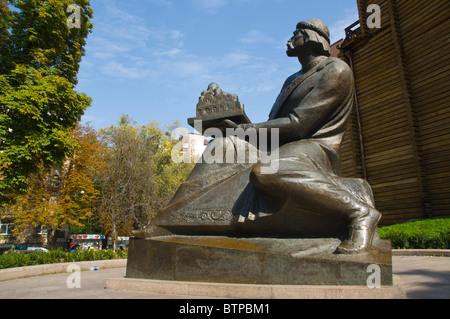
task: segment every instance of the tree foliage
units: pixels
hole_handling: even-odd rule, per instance
[[[66,156],[70,156],[74,146],[70,134],[91,102],[89,97],[74,90],[81,59],[84,54],[85,39],[93,26],[89,21],[93,14],[88,0],[0,0],[0,167],[0,205],[13,200],[17,195],[24,194],[28,188],[28,177],[42,169],[46,170],[55,164],[64,160]],[[77,3],[81,9],[81,28],[69,28],[67,21],[69,15],[66,11],[68,4]]]
[[[15,233],[20,234],[26,232],[28,227],[33,226],[45,225],[48,230],[48,241],[50,245],[54,244],[57,233],[63,225],[68,224],[81,226],[85,220],[93,214],[99,200],[99,193],[95,186],[95,177],[101,175],[105,168],[101,155],[101,144],[97,137],[97,133],[91,128],[84,126],[79,126],[70,136],[75,149],[71,157],[66,160],[62,166],[55,167],[50,171],[44,169],[43,167],[29,178],[29,191],[24,195],[18,198],[16,204],[12,206],[10,210],[13,214]]]
[[[158,124],[151,122],[145,125],[139,125],[124,114],[116,125],[100,130],[101,135],[107,147],[104,154],[104,160],[106,164],[106,171],[99,185],[102,201],[100,209],[102,221],[105,229],[109,229],[108,233],[113,235],[116,233],[129,234],[132,230],[146,225],[151,219],[171,198],[178,187],[186,178],[193,166],[189,164],[176,164],[171,161],[171,150],[173,145],[169,132],[160,128]]]
[[[61,161],[74,150],[72,141],[69,137],[71,132],[90,102],[90,98],[73,90],[72,85],[62,78],[57,76],[44,76],[39,71],[22,66],[18,67],[6,76],[0,76],[0,108],[2,112],[0,116],[0,172],[3,178],[0,182],[0,201],[5,201],[10,194],[23,193],[28,187],[27,178],[41,166],[48,168]]]
[[[192,168],[192,164],[176,164],[171,161],[172,142],[168,130],[163,130],[155,123],[140,125],[123,115],[118,124],[101,130],[99,138],[94,130],[84,127],[76,127],[82,115],[91,102],[89,97],[75,90],[80,63],[85,51],[86,39],[93,27],[91,21],[93,14],[89,0],[0,0],[0,206],[15,204],[12,208],[15,232],[25,232],[28,226],[46,225],[49,230],[49,244],[64,223],[82,227],[95,212],[105,229],[105,234],[127,234],[133,229],[146,225],[155,213],[168,202]],[[68,19],[72,12],[67,12],[69,5],[77,5],[80,10],[80,27],[69,24]]]
[[[93,26],[90,20],[94,15],[89,0],[1,0],[0,10],[5,13],[5,18],[0,21],[7,28],[3,30],[5,37],[3,44],[8,54],[1,59],[1,73],[6,73],[11,70],[17,65],[24,65],[39,69],[44,69],[50,74],[58,75],[66,79],[72,84],[76,84],[81,59],[85,52],[86,39]],[[70,27],[67,22],[70,15],[67,11],[68,6],[75,4],[80,8],[80,28]],[[8,8],[8,4],[15,8],[13,12]]]

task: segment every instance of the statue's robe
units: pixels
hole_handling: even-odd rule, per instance
[[[354,83],[352,71],[342,60],[327,57],[322,63],[305,72],[300,71],[287,79],[271,111],[267,122],[254,125],[257,129],[266,128],[279,130],[279,149],[268,149],[269,162],[263,161],[256,163],[206,163],[220,147],[237,150],[257,151],[256,146],[234,136],[215,139],[208,145],[201,162],[197,163],[190,176],[180,187],[168,206],[158,214],[152,225],[176,234],[192,234],[205,235],[209,234],[296,237],[323,237],[344,236],[349,218],[360,205],[374,205],[370,187],[364,180],[340,178],[340,147],[348,125],[354,101]],[[276,167],[274,174],[261,174],[261,168]]]

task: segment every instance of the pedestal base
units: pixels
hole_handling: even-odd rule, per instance
[[[385,286],[393,286],[390,241],[375,240],[371,252],[361,255],[340,255],[334,253],[341,241],[337,239],[289,239],[210,237],[205,236],[163,236],[147,239],[131,239],[129,247],[126,278],[174,281],[228,283],[270,285],[358,286],[367,287],[368,282]]]
[[[192,298],[222,298],[245,299],[371,299],[405,299],[406,295],[405,291],[402,287],[399,277],[394,275],[394,285],[390,286],[382,286],[379,288],[371,288],[360,286],[305,286],[283,285],[263,285],[241,284],[211,283],[168,281],[141,279],[131,279],[127,278],[119,279],[111,279],[106,281],[106,288],[110,290],[121,291],[130,291],[162,295]]]

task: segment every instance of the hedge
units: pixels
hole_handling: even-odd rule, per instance
[[[434,219],[426,219],[388,226],[380,227],[379,230],[380,238],[392,241],[392,249],[450,249],[450,218],[438,218]],[[0,255],[0,269],[46,264],[83,261],[122,259],[127,259],[127,250],[119,250],[115,251],[111,250],[83,250],[72,252],[67,252],[60,249],[47,252],[34,252],[26,254],[22,253],[10,252]]]
[[[127,250],[119,250],[115,251],[111,250],[82,250],[73,252],[69,252],[59,249],[57,250],[52,250],[48,252],[40,252],[24,253],[10,252],[0,255],[0,269],[46,264],[85,261],[121,259],[127,259]]]
[[[435,219],[427,219],[408,222],[379,228],[379,233],[381,238],[391,240],[393,249],[450,249],[450,218],[437,218]]]

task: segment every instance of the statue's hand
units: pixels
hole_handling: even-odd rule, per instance
[[[236,130],[237,129],[241,129],[245,131],[250,128],[252,128],[255,126],[252,124],[239,124],[239,125],[232,121],[228,119],[227,119],[221,122],[221,129],[223,134],[227,134],[226,130],[229,128]]]
[[[238,125],[238,128],[240,128],[244,130],[245,131],[250,128],[252,128],[256,127],[252,124],[242,124]]]
[[[236,123],[230,120],[227,119],[222,122],[225,126],[231,127],[229,128],[233,128],[235,129],[239,127]]]

